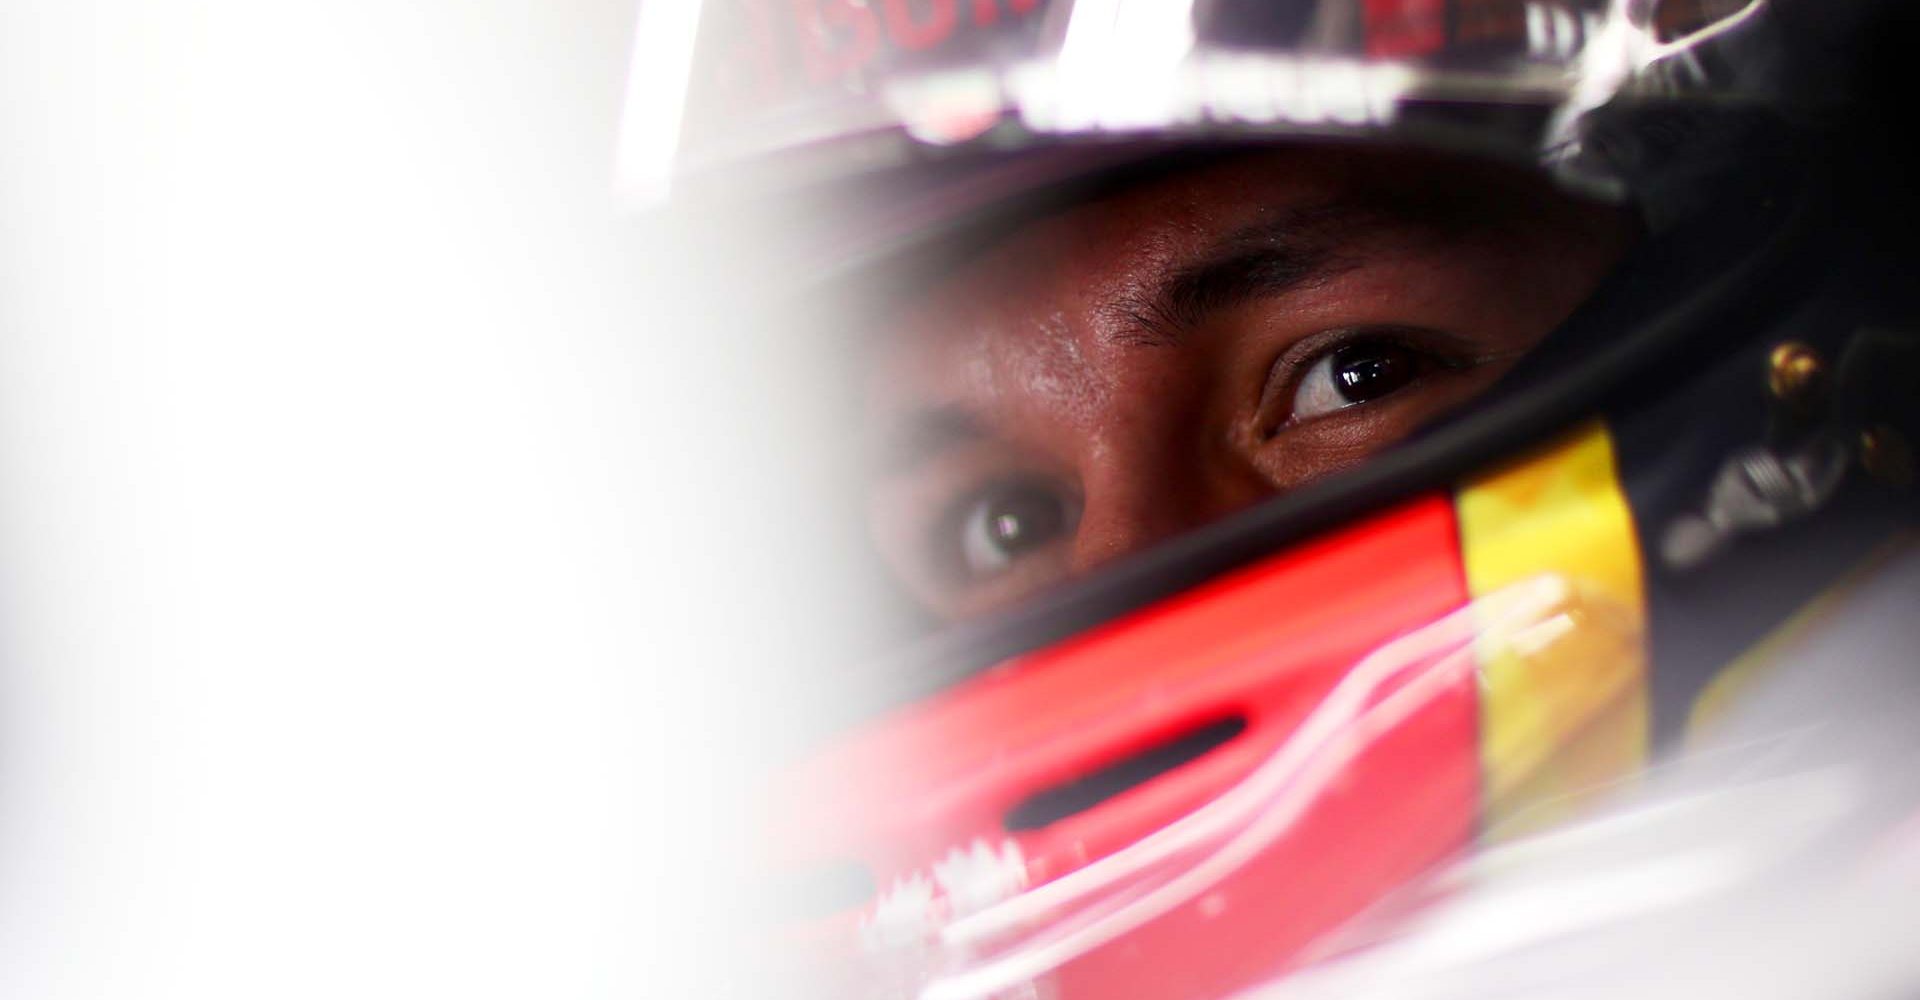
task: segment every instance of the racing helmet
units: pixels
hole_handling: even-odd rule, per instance
[[[1401,166],[1468,160],[1544,179],[1567,198],[1624,212],[1635,237],[1589,295],[1486,391],[1377,453],[981,615],[943,623],[862,662],[831,726],[780,772],[766,822],[768,861],[804,909],[774,932],[822,995],[946,999],[1229,996],[1352,949],[1357,919],[1390,911],[1448,861],[1562,823],[1644,781],[1649,766],[1712,724],[1837,590],[1911,544],[1914,439],[1920,423],[1908,168],[1895,143],[1904,16],[1893,3],[1697,0],[711,0],[644,5],[621,155],[624,192],[676,212],[754,214],[767,287],[794,309],[879,288],[889,309],[1032,220],[1184,169],[1269,149],[1419,150]]]

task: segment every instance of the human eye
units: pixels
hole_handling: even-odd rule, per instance
[[[1276,363],[1266,390],[1263,422],[1270,435],[1369,404],[1384,404],[1397,395],[1411,396],[1424,385],[1475,366],[1475,362],[1438,337],[1414,331],[1342,331],[1328,337],[1310,338]]]
[[[1341,409],[1377,400],[1405,388],[1419,377],[1425,360],[1414,351],[1402,345],[1381,341],[1362,341],[1325,352],[1318,357],[1301,377],[1292,397],[1290,416],[1296,422],[1316,418]]]
[[[949,515],[936,523],[932,546],[936,562],[955,585],[963,586],[981,584],[1018,571],[1021,565],[1058,550],[1070,536],[1078,518],[1078,503],[1064,487],[1036,477],[995,481],[962,495],[951,507]]]

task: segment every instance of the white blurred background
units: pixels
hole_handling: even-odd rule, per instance
[[[726,374],[750,348],[711,333],[728,285],[614,206],[612,164],[636,0],[384,0],[377,2],[6,0],[0,27],[0,997],[763,996],[727,935],[752,926],[735,895],[752,827],[733,794],[758,755],[753,696],[768,652],[806,622],[755,618],[770,589],[748,572],[784,528],[768,520],[767,470],[737,459],[736,445],[768,422],[753,383]]]

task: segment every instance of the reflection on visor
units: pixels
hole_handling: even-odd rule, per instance
[[[1651,70],[1764,7],[1767,0],[1676,0],[1647,4],[1581,0],[1190,0],[708,0],[695,46],[684,31],[665,49],[643,34],[622,144],[655,155],[626,157],[624,187],[651,192],[669,173],[687,176],[781,152],[790,184],[902,162],[914,156],[899,136],[937,145],[977,141],[996,150],[1030,143],[1036,135],[1104,133],[1325,134],[1392,127],[1406,106],[1528,106],[1561,111],[1551,131],[1514,136],[1509,154],[1551,152],[1570,138],[1576,117],[1646,75],[1662,90],[1730,96],[1734,83],[1714,78],[1695,60],[1680,74]],[[661,67],[676,67],[694,61],[686,90],[660,84]]]

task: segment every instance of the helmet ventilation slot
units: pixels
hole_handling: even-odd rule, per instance
[[[1202,724],[1082,776],[1034,794],[1007,812],[1004,825],[1009,832],[1034,831],[1085,811],[1153,779],[1195,761],[1239,736],[1247,727],[1247,719],[1236,715]]]

